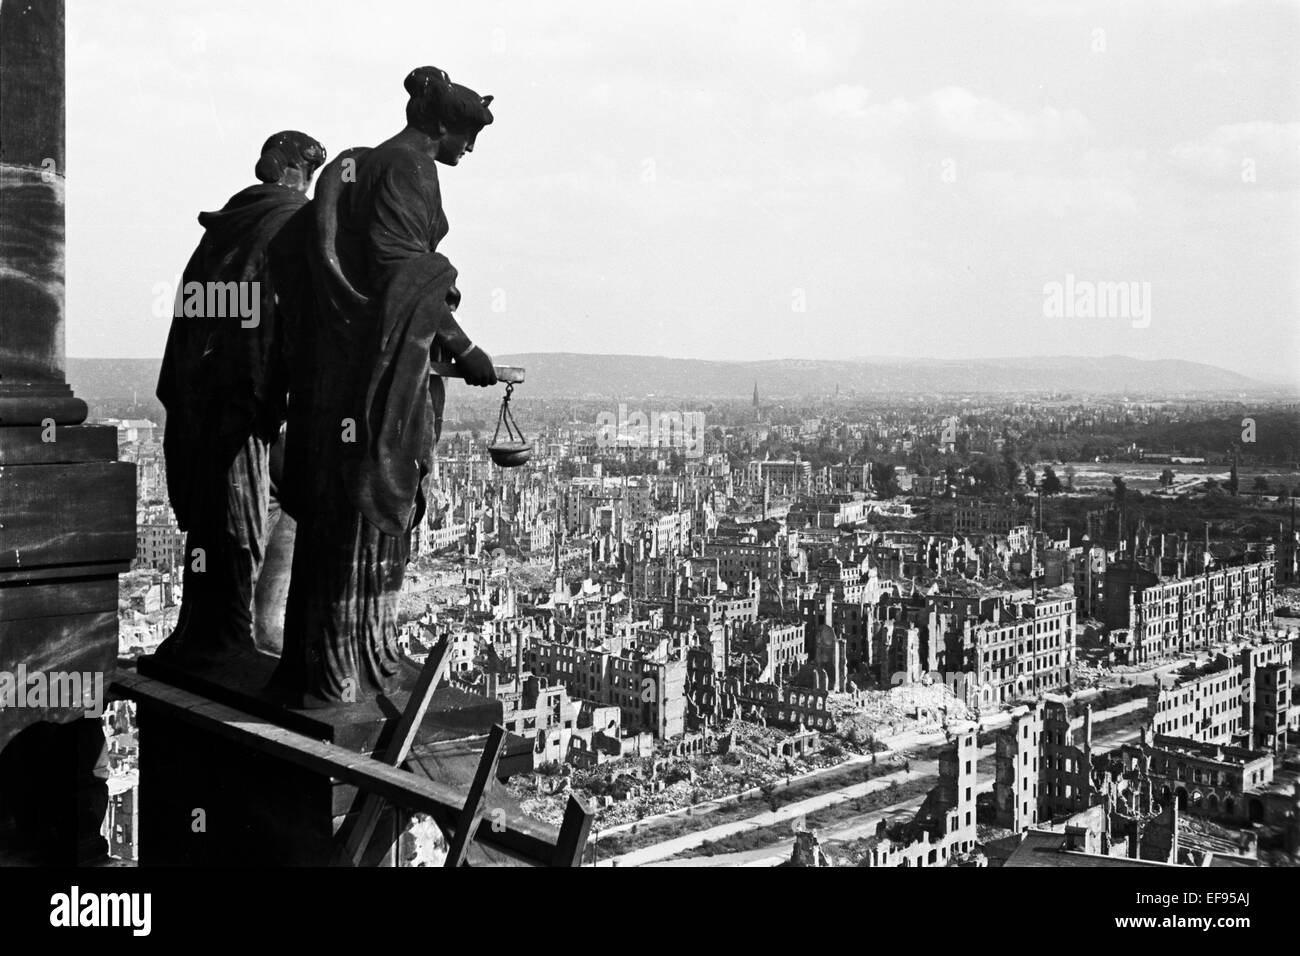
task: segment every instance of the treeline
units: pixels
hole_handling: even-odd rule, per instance
[[[1144,439],[1137,443],[1149,449],[1175,449],[1191,456],[1228,456],[1234,445],[1239,446],[1241,461],[1291,463],[1300,459],[1300,414],[1280,412],[1244,413],[1239,417],[1192,422],[1181,422],[1143,427]]]
[[[1124,494],[1127,528],[1136,529],[1143,520],[1152,533],[1187,533],[1192,540],[1203,540],[1208,523],[1211,541],[1261,541],[1276,537],[1280,523],[1287,530],[1290,526],[1290,508],[1271,500],[1236,498],[1225,495],[1171,498],[1146,495],[1131,489]],[[1061,537],[1068,527],[1074,542],[1079,542],[1087,529],[1087,513],[1106,507],[1114,496],[1098,495],[1087,497],[1060,497],[1044,499],[1043,508],[1044,529]]]
[[[1271,410],[1254,413],[1245,410],[1240,416],[1181,422],[1141,423],[1113,426],[1110,431],[1073,434],[1039,433],[1031,429],[1008,443],[1003,452],[1018,460],[1086,461],[1126,456],[1131,445],[1135,445],[1148,455],[1159,454],[1205,458],[1210,461],[1222,461],[1230,457],[1236,445],[1241,463],[1293,464],[1300,460],[1300,416],[1293,412]],[[963,451],[959,440],[956,451]]]

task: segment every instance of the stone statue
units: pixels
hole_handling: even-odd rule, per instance
[[[217,658],[253,647],[254,593],[269,532],[268,511],[271,499],[269,457],[286,415],[287,376],[282,350],[283,329],[275,291],[274,249],[306,231],[307,186],[325,159],[324,146],[306,134],[286,130],[267,139],[254,170],[260,183],[236,193],[220,211],[199,214],[205,233],[183,273],[156,392],[167,412],[164,446],[169,497],[180,528],[186,532],[183,598],[177,628],[159,648],[160,659]],[[277,281],[293,283],[291,274]]]
[[[408,557],[410,531],[424,513],[423,482],[432,470],[432,451],[439,434],[444,397],[442,379],[430,376],[430,361],[455,361],[471,385],[488,386],[496,382],[491,358],[471,342],[452,315],[461,298],[454,284],[457,272],[437,248],[449,229],[443,212],[436,163],[454,166],[473,149],[479,131],[492,122],[491,100],[455,83],[440,69],[422,66],[406,76],[406,128],[378,146],[348,150],[322,171],[312,205],[313,232],[304,252],[312,274],[292,337],[293,360],[285,454],[283,505],[298,523],[284,629],[284,650],[271,685],[295,706],[322,706],[391,692],[403,679],[402,657],[397,645],[397,603]]]

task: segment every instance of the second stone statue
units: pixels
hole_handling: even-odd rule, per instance
[[[322,706],[374,698],[400,686],[406,667],[397,646],[397,609],[409,551],[410,531],[424,513],[423,487],[440,430],[444,396],[441,378],[430,376],[430,362],[453,360],[469,384],[486,387],[496,382],[491,358],[469,340],[453,314],[461,298],[455,287],[456,270],[438,248],[448,231],[436,164],[455,166],[474,149],[478,133],[493,120],[488,98],[454,82],[441,69],[420,66],[406,77],[406,126],[379,146],[346,150],[322,172],[312,204],[312,234],[302,248],[305,278],[286,305],[295,318],[287,330],[291,368],[282,504],[298,523],[284,629],[284,650],[272,684],[294,706]]]

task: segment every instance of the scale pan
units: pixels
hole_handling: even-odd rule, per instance
[[[532,443],[521,441],[517,442],[502,442],[493,444],[488,447],[489,454],[494,463],[501,467],[511,468],[521,466],[530,460],[533,449]]]

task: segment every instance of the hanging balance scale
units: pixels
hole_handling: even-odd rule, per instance
[[[524,436],[511,414],[510,403],[515,385],[525,381],[525,368],[512,366],[493,366],[498,381],[506,384],[506,390],[499,410],[496,429],[488,448],[489,455],[494,463],[503,468],[519,467],[529,461],[534,447]],[[460,368],[452,363],[435,362],[430,364],[430,374],[446,377],[464,378]]]

